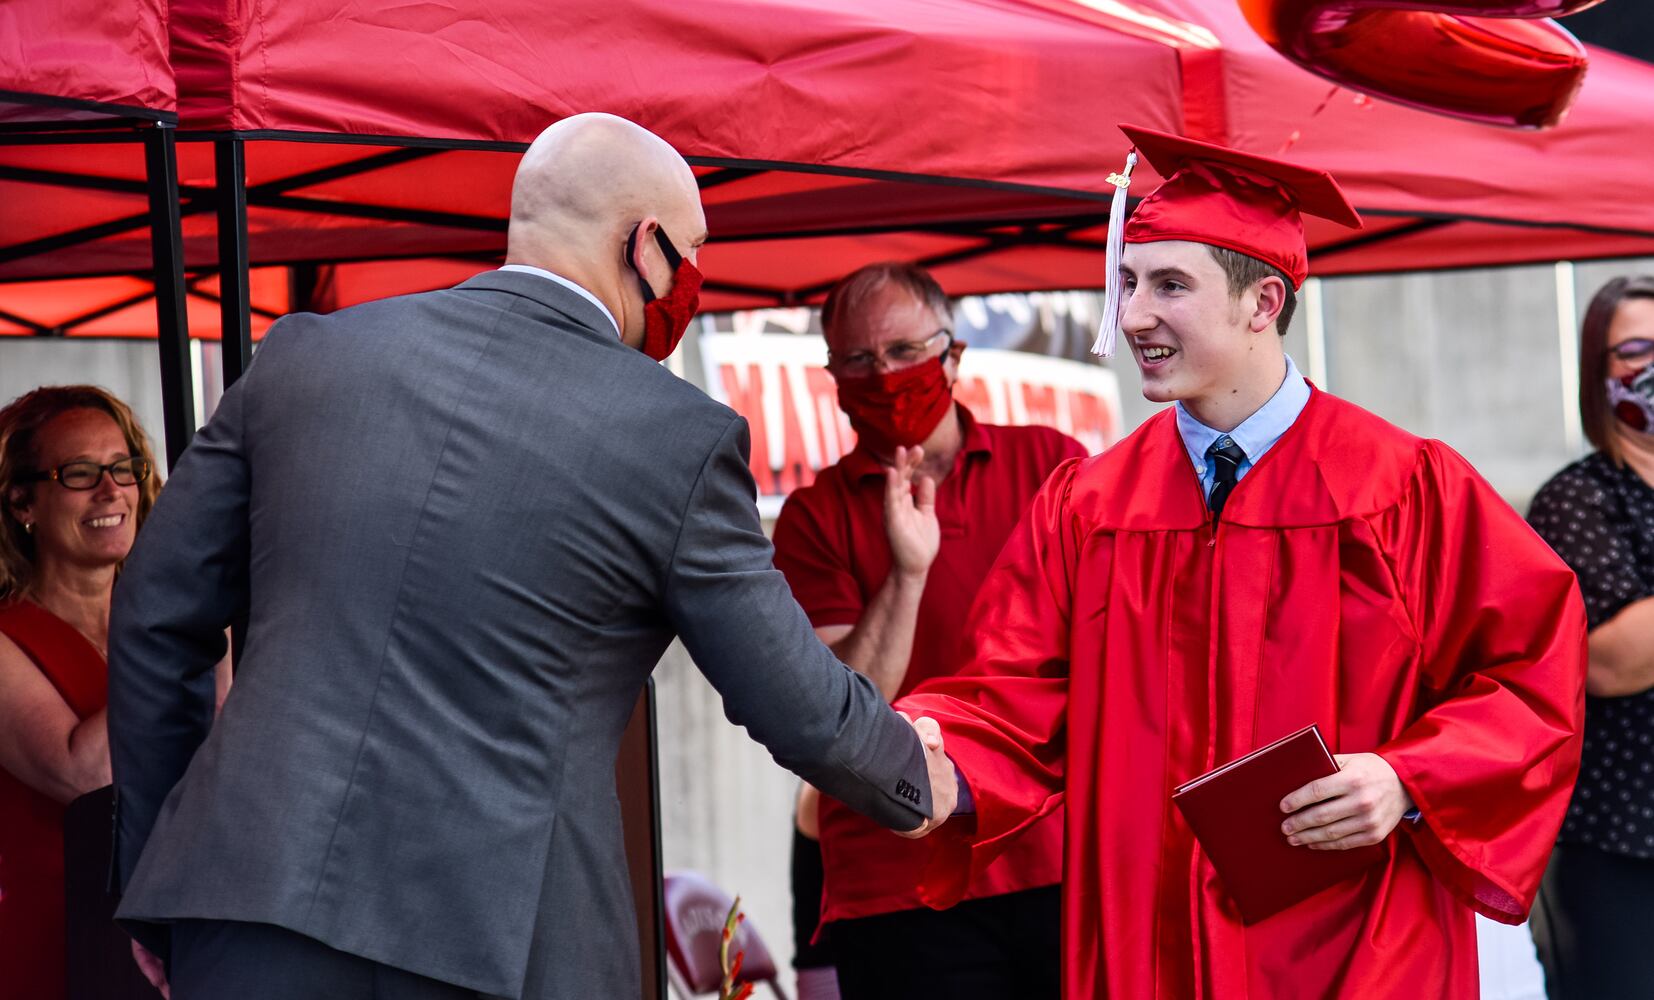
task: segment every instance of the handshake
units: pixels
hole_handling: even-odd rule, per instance
[[[941,826],[953,813],[958,803],[959,775],[953,763],[944,751],[942,734],[938,723],[931,718],[922,716],[916,720],[904,712],[898,712],[914,729],[924,747],[933,808],[932,816],[915,829],[899,832],[902,836],[914,839],[922,838]]]

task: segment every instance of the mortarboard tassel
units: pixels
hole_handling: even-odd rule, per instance
[[[1108,181],[1116,186],[1110,206],[1105,263],[1106,268],[1105,283],[1106,290],[1103,317],[1097,339],[1092,347],[1092,353],[1104,358],[1112,357],[1115,351],[1119,330],[1119,318],[1122,299],[1121,281],[1119,272],[1123,250],[1123,231],[1125,223],[1127,197],[1131,175],[1138,158],[1135,146],[1128,154],[1123,172],[1109,175]]]

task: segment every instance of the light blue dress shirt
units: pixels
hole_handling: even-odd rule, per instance
[[[1216,479],[1216,460],[1208,455],[1208,449],[1224,438],[1232,439],[1246,454],[1246,459],[1237,467],[1237,483],[1246,476],[1252,466],[1270,449],[1298,418],[1311,396],[1311,390],[1292,360],[1287,355],[1285,377],[1274,395],[1261,407],[1228,434],[1206,426],[1190,414],[1180,401],[1174,404],[1178,431],[1199,478],[1203,496],[1209,497]]]

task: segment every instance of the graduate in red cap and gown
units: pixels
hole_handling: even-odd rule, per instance
[[[1302,213],[1358,228],[1360,220],[1328,174],[1140,128],[1126,134],[1165,181],[1113,234],[1102,349],[1119,327],[1132,347],[1148,399],[1174,403],[1105,454],[1061,465],[1041,491],[981,589],[971,620],[965,673],[926,684],[896,707],[937,719],[972,803],[933,835],[924,893],[942,907],[1018,832],[1066,802],[1063,991],[1068,998],[1314,1000],[1331,997],[1476,998],[1479,992],[1474,912],[1512,924],[1526,917],[1579,770],[1586,619],[1572,573],[1457,453],[1438,441],[1422,440],[1307,383],[1279,344],[1308,267]],[[1170,797],[1175,786],[1313,723],[1318,724],[1341,770],[1282,799],[1280,836],[1306,853],[1381,844],[1380,859],[1355,876],[1247,925]]]

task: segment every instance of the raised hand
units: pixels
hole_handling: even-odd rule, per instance
[[[935,510],[936,482],[930,476],[914,476],[924,457],[923,447],[897,447],[893,466],[887,469],[884,502],[886,534],[891,547],[894,569],[903,574],[920,576],[927,573],[940,548],[940,529]]]
[[[1337,774],[1316,780],[1288,795],[1280,805],[1282,812],[1292,814],[1281,824],[1290,844],[1306,846],[1314,850],[1344,850],[1380,843],[1414,806],[1393,768],[1378,754],[1362,753],[1334,756],[1340,769]]]
[[[917,839],[925,836],[943,824],[954,811],[958,800],[957,774],[951,760],[943,751],[943,737],[939,726],[933,719],[923,716],[915,720],[905,713],[898,713],[913,726],[925,749],[931,792],[932,816],[918,827],[900,834],[905,837]]]

